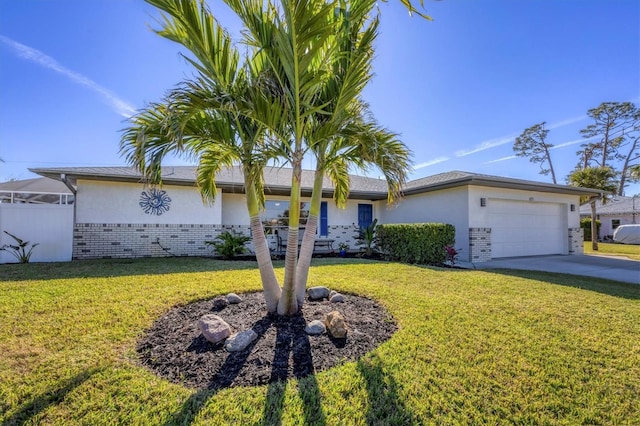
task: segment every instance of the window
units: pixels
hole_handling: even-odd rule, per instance
[[[615,229],[620,226],[620,220],[618,219],[612,219],[611,224],[612,229]]]
[[[275,234],[277,230],[286,228],[289,224],[289,201],[271,200],[267,200],[265,203],[265,210],[261,213],[261,218],[266,234]],[[300,227],[303,228],[306,224],[307,217],[309,216],[309,203],[303,202],[300,205]]]

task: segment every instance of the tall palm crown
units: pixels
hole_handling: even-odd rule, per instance
[[[237,14],[244,26],[243,43],[249,47],[243,61],[236,47],[202,0],[147,0],[164,12],[158,34],[185,46],[194,57],[185,57],[197,71],[196,78],[184,82],[167,94],[161,103],[151,105],[132,119],[132,125],[122,134],[121,151],[128,161],[139,168],[151,182],[161,182],[161,163],[168,154],[183,155],[198,161],[197,182],[204,199],[211,202],[216,194],[215,173],[225,166],[242,164],[253,240],[269,311],[287,315],[295,313],[301,303],[293,286],[305,286],[310,257],[298,257],[297,249],[302,161],[305,155],[313,154],[318,165],[311,212],[317,218],[323,178],[326,173],[336,184],[335,200],[342,205],[348,193],[348,166],[365,167],[369,164],[377,165],[388,178],[391,200],[398,194],[409,164],[409,152],[394,135],[377,125],[360,99],[361,92],[371,77],[371,62],[379,18],[370,14],[375,4],[372,0],[360,0],[327,2],[309,0],[289,1],[226,0],[227,5]],[[281,290],[275,276],[259,217],[264,201],[262,169],[270,162],[291,165],[292,173],[289,219],[289,240],[285,262],[285,279]],[[308,248],[312,232],[307,232],[303,248]],[[297,271],[302,271],[303,280],[296,280]]]

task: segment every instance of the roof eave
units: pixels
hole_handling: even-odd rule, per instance
[[[522,190],[536,190],[534,191],[583,196],[589,195],[594,196],[601,195],[602,191],[596,189],[575,187],[561,185],[529,182],[503,181],[496,179],[489,179],[485,177],[471,176],[425,186],[413,188],[404,191],[404,195],[409,195],[458,187],[469,185]]]

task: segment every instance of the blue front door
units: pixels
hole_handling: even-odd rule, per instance
[[[358,225],[360,229],[366,228],[371,224],[373,220],[372,205],[368,204],[358,204]]]

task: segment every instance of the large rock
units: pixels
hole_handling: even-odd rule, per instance
[[[227,300],[229,304],[238,304],[242,302],[242,298],[236,294],[234,293],[229,293],[228,295],[227,293],[226,300]]]
[[[214,314],[208,314],[203,316],[198,320],[197,324],[206,340],[214,344],[217,344],[221,342],[231,335],[231,327],[220,317]]]
[[[344,297],[343,295],[339,293],[334,293],[336,294],[331,295],[329,299],[331,303],[337,303],[344,302]]]
[[[314,287],[310,287],[307,291],[308,291],[309,298],[312,300],[316,300],[326,298],[329,296],[330,292],[328,288],[323,286],[318,286]]]
[[[326,329],[326,328],[323,322],[319,320],[313,320],[306,325],[305,330],[306,334],[311,335],[319,335],[325,333]]]
[[[225,349],[229,352],[235,352],[242,351],[259,336],[251,329],[241,332],[237,333],[232,336],[228,338],[225,344]]]
[[[348,330],[344,318],[340,312],[336,311],[332,311],[325,316],[324,320],[324,324],[331,335],[335,338],[345,338]]]

